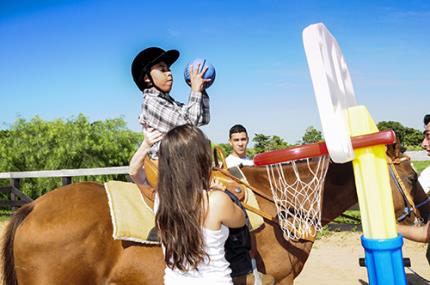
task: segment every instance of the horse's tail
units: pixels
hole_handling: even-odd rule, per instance
[[[33,209],[33,203],[30,203],[23,206],[15,212],[7,226],[5,232],[2,246],[3,260],[3,284],[8,285],[18,285],[16,275],[14,260],[14,254],[13,247],[16,230],[26,217],[30,214]]]

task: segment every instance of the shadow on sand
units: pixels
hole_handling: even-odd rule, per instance
[[[406,276],[407,280],[407,284],[410,285],[429,285],[430,283],[424,280],[412,273],[407,273]],[[358,280],[358,281],[360,285],[366,285],[370,284],[368,282],[361,279]]]

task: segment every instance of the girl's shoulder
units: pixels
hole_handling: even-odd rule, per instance
[[[245,219],[244,214],[240,207],[235,204],[227,194],[220,190],[211,190],[209,193],[209,205],[205,223],[205,227],[212,229],[219,229],[220,225],[222,224],[228,227],[235,228],[243,226],[245,223]]]
[[[219,215],[224,216],[225,214],[229,215],[232,210],[233,210],[234,204],[230,197],[225,193],[221,190],[211,190],[208,192],[209,200],[209,208],[208,210],[216,213]]]
[[[230,198],[221,190],[209,190],[208,193],[208,205],[205,219],[204,223],[204,227],[211,230],[219,230],[220,227],[224,219],[225,215],[231,215],[231,204],[231,200],[229,201]]]
[[[208,191],[209,201],[209,205],[214,204],[221,204],[230,203],[232,202],[230,198],[224,191],[220,190],[214,190],[216,189]]]

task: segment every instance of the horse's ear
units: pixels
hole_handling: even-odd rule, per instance
[[[401,143],[399,137],[396,136],[395,151],[396,158],[400,158],[402,152],[401,151]]]
[[[396,142],[392,144],[388,145],[387,144],[387,149],[386,154],[394,161],[400,159],[402,153],[401,150],[401,145],[400,140],[396,135]]]
[[[394,158],[395,154],[395,149],[394,151],[395,144],[388,144],[390,145],[386,145],[386,155],[392,159]]]

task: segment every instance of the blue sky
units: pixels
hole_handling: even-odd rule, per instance
[[[342,1],[338,0],[316,1],[249,0],[245,1],[224,0],[180,1],[18,1],[2,0],[0,4],[0,128],[7,128],[18,116],[29,119],[38,114],[44,119],[71,118],[82,112],[92,121],[123,116],[131,130],[141,130],[136,118],[140,112],[141,95],[131,79],[130,64],[136,54],[144,48],[151,46],[180,50],[181,56],[172,68],[175,81],[171,95],[180,101],[186,101],[189,90],[183,79],[183,71],[186,64],[197,57],[205,58],[215,66],[217,73],[216,81],[208,90],[211,100],[211,123],[202,128],[212,140],[219,143],[227,141],[228,130],[234,123],[241,123],[247,127],[251,137],[256,133],[280,136],[291,143],[298,141],[308,126],[321,128],[302,42],[302,31],[308,25],[322,21],[337,39],[348,64],[358,103],[367,106],[375,121],[388,120],[398,121],[407,126],[422,129],[422,116],[430,111],[430,2],[426,0],[394,1]]]

